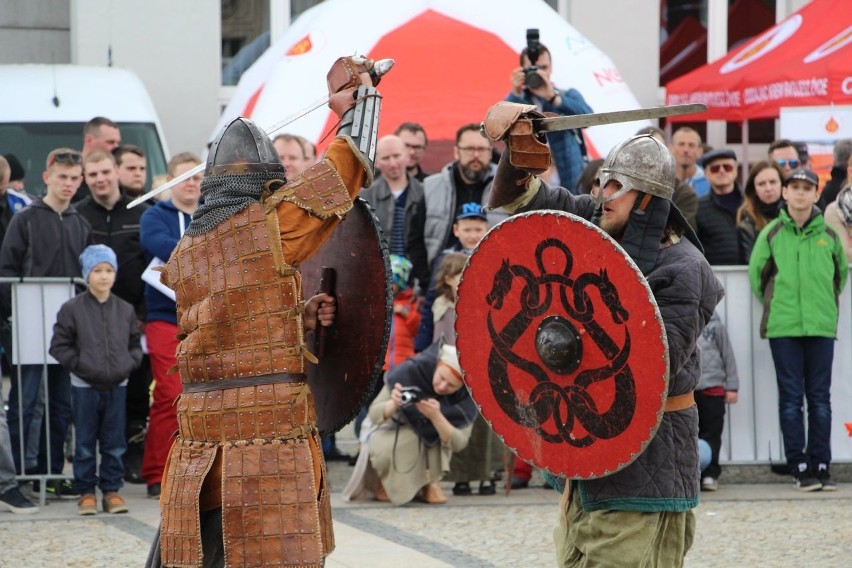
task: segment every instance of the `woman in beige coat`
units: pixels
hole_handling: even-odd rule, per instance
[[[374,429],[361,453],[353,475],[343,492],[345,500],[353,500],[374,498],[400,505],[416,499],[434,504],[447,502],[438,482],[449,468],[451,456],[467,446],[477,408],[464,387],[455,347],[434,344],[427,349],[393,369],[386,377],[385,386],[370,407],[368,415]],[[406,402],[410,396],[412,386],[419,389],[419,400]]]

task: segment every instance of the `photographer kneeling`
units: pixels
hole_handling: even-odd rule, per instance
[[[435,344],[393,369],[385,376],[385,386],[370,407],[368,415],[374,429],[361,453],[353,475],[343,492],[346,501],[373,497],[399,505],[415,499],[434,504],[447,502],[438,482],[448,469],[452,454],[466,448],[478,410],[464,387],[456,347]]]
[[[559,90],[551,83],[552,65],[551,54],[547,47],[540,43],[538,29],[528,29],[527,34],[527,46],[520,54],[520,67],[514,69],[510,77],[512,90],[504,100],[515,103],[536,105],[542,112],[564,115],[588,114],[594,112],[576,89]],[[574,188],[585,166],[587,155],[585,144],[581,130],[565,130],[546,134],[558,173],[559,180],[550,180],[552,185],[560,185],[566,188]]]

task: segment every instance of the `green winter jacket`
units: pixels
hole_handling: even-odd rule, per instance
[[[838,297],[845,285],[848,274],[848,263],[840,240],[834,231],[827,226],[819,209],[814,206],[810,219],[800,229],[789,215],[785,206],[781,211],[779,217],[768,224],[757,237],[749,263],[749,277],[752,289],[765,306],[761,326],[761,338],[795,337],[836,337],[838,314]]]

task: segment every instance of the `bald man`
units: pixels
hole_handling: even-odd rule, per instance
[[[394,134],[378,139],[375,165],[380,174],[369,188],[360,194],[375,209],[389,245],[391,254],[406,256],[406,236],[415,203],[423,199],[423,188],[421,183],[407,171],[409,154],[403,140]]]

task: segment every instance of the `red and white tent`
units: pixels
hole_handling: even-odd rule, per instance
[[[433,171],[445,163],[457,129],[464,124],[481,121],[488,107],[506,96],[510,88],[509,74],[518,64],[518,53],[526,46],[526,28],[539,28],[541,40],[551,51],[555,65],[552,77],[557,86],[577,88],[596,112],[638,108],[638,103],[610,59],[543,2],[517,2],[513,0],[410,0],[391,2],[384,0],[327,0],[302,14],[243,76],[216,129],[237,116],[246,116],[266,129],[324,95],[325,73],[339,55],[360,53],[375,59],[392,58],[397,63],[378,88],[384,96],[380,135],[391,133],[404,120],[422,123],[431,142],[426,156],[443,161],[426,165]],[[586,136],[592,153],[599,156],[646,124],[634,122],[590,128]],[[326,106],[281,129],[319,142],[336,122]]]
[[[700,116],[700,120],[721,120],[741,122],[745,120],[778,117],[782,107],[840,104],[852,104],[852,6],[848,0],[814,0],[803,8],[749,42],[715,61],[666,84],[666,104],[705,103],[709,110]],[[670,118],[673,122],[694,121],[696,116]]]

